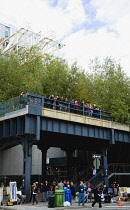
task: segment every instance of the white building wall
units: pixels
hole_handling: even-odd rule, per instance
[[[12,148],[7,150],[0,153],[0,175],[22,175],[23,171],[23,152],[22,147],[23,146],[19,145],[17,146],[16,146]]]
[[[55,158],[62,157],[66,157],[66,152],[65,152],[59,148],[51,147],[50,147],[47,152],[47,158]]]
[[[16,146],[0,153],[0,175],[22,175],[23,173],[23,152],[22,145],[17,145],[19,146]],[[34,145],[32,149],[32,175],[41,175],[42,165],[42,152],[38,149],[36,145]],[[54,158],[61,157],[65,157],[65,152],[63,151],[59,148],[55,148],[51,147],[47,152],[47,158]]]
[[[32,173],[33,175],[37,175],[37,174],[41,175],[42,163],[42,154],[40,150],[38,149],[36,145],[34,145],[32,149]]]
[[[0,22],[0,43],[10,36],[16,32],[17,28],[14,26],[13,25]]]
[[[0,24],[0,40],[3,38],[5,38],[5,26],[2,24]]]

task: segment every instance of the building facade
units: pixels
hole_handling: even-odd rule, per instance
[[[0,43],[10,36],[14,33],[16,32],[16,27],[12,25],[0,22]]]

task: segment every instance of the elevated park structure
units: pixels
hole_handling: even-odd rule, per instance
[[[109,186],[108,161],[109,158],[112,163],[117,161],[120,148],[124,149],[120,157],[121,163],[125,162],[130,163],[130,129],[129,125],[121,124],[113,121],[111,114],[104,111],[98,110],[98,114],[92,116],[88,116],[88,110],[81,107],[78,112],[75,113],[69,102],[64,111],[60,111],[60,105],[53,104],[52,108],[52,102],[43,96],[28,93],[14,98],[13,98],[0,104],[0,151],[3,151],[17,145],[21,144],[23,149],[23,176],[25,192],[27,201],[29,201],[30,195],[31,174],[32,162],[32,146],[35,145],[42,151],[42,172],[43,180],[46,180],[46,153],[49,147],[58,147],[64,150],[67,155],[67,176],[69,180],[73,179],[72,171],[73,163],[72,155],[75,150],[94,151],[98,154],[101,154],[101,164],[103,185]]]

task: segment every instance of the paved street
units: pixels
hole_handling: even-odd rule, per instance
[[[86,203],[84,207],[81,205],[82,206],[78,206],[77,202],[73,201],[72,206],[68,207],[62,207],[48,208],[48,207],[47,203],[43,202],[38,202],[38,204],[36,205],[32,205],[32,203],[19,205],[10,206],[6,206],[6,204],[5,202],[3,206],[0,206],[0,209],[3,210],[18,210],[16,209],[21,210],[45,210],[49,209],[62,210],[66,210],[66,209],[70,210],[75,209],[79,210],[86,209],[92,209],[91,207],[91,203]],[[102,203],[102,210],[119,210],[117,209],[125,210],[129,210],[130,208],[130,203],[128,200],[127,202],[123,202],[123,206],[118,206],[117,203]],[[93,210],[97,210],[97,209],[99,210],[98,204],[96,204],[94,208],[93,209]]]
[[[35,206],[27,205],[24,205],[20,206],[12,206],[12,207],[10,206],[6,207],[8,206],[0,207],[1,210],[9,210],[7,209],[14,210],[45,210],[50,209],[46,206],[43,206],[39,205]],[[59,210],[63,209],[61,210],[65,209],[63,210],[69,209],[67,210],[76,209],[88,209],[99,210],[98,206],[93,207],[95,208],[90,208],[92,207],[88,205],[83,207],[81,206],[82,207],[77,206],[76,208],[76,206],[70,207],[59,207],[51,208],[52,209]],[[103,205],[102,210],[107,210],[105,209],[111,210],[120,209],[124,210],[128,210],[130,209],[130,205],[125,205],[121,207],[116,206],[112,205]]]

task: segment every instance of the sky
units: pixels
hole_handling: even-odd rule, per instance
[[[0,0],[0,21],[17,26],[19,28],[24,26],[29,25],[33,31],[37,33],[40,31],[44,34],[47,32],[51,33],[56,39],[58,41],[66,45],[58,53],[57,51],[58,56],[62,57],[66,59],[70,65],[77,60],[79,66],[83,68],[88,72],[89,68],[90,60],[96,57],[101,61],[107,57],[111,57],[116,60],[117,63],[120,63],[123,69],[128,76],[130,76],[130,0],[5,0],[7,1]]]

